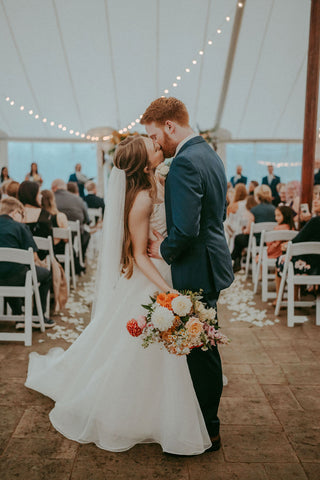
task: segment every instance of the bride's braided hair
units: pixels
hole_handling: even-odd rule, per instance
[[[156,187],[154,177],[152,173],[146,173],[144,170],[148,163],[148,153],[143,138],[138,135],[128,137],[119,143],[116,150],[114,158],[114,165],[118,168],[125,171],[126,175],[126,194],[124,214],[124,236],[121,261],[122,265],[122,271],[128,279],[132,276],[134,264],[133,248],[131,236],[129,228],[129,214],[138,193],[143,190],[149,190],[152,198],[156,195]]]

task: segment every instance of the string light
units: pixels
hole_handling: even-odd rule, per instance
[[[94,136],[86,135],[77,131],[76,132],[72,129],[69,129],[68,133],[71,135],[75,135],[78,137],[85,138],[92,141],[99,141],[99,136]],[[141,113],[138,119],[137,117],[136,120],[131,122],[128,126],[120,129],[117,131],[121,134],[125,133],[132,128],[135,124],[139,124],[141,119],[143,115]],[[15,101],[11,99],[8,95],[5,99],[11,106],[15,106]],[[60,123],[56,127],[66,133],[67,127]],[[102,140],[106,141],[110,140],[114,136],[110,135],[102,137]],[[221,35],[222,31],[222,25],[216,31],[217,35]],[[206,50],[202,49],[197,52],[201,56],[205,55],[205,51]],[[207,43],[209,46],[213,45],[213,40],[208,38]],[[172,86],[175,88],[179,87],[179,83],[173,81]],[[53,128],[56,124],[56,122],[50,120],[49,125]],[[165,95],[169,94],[170,90],[166,87],[163,91]],[[237,2],[238,8],[242,8],[244,4],[241,2]],[[177,75],[175,80],[179,81],[182,79],[182,75]],[[190,73],[191,69],[187,66],[185,69],[185,73]],[[230,16],[226,16],[225,19],[226,22],[230,22],[231,18]],[[45,116],[42,120],[43,123],[48,123],[48,120]],[[197,65],[197,60],[193,58],[192,65]],[[22,104],[20,107],[20,111],[24,111],[25,108]],[[31,109],[28,111],[29,115],[33,115],[33,110]],[[39,115],[35,113],[34,118],[39,120]],[[320,137],[320,128],[319,130],[319,139]]]

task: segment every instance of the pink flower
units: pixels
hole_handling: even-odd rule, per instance
[[[136,320],[137,320],[138,326],[142,329],[144,329],[146,325],[147,321],[146,323],[146,317],[142,315],[138,316]]]

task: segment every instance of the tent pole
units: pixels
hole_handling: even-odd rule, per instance
[[[302,174],[301,181],[302,187],[300,201],[302,203],[308,203],[311,212],[312,203],[314,176],[315,152],[316,145],[317,125],[318,95],[319,89],[320,53],[320,0],[311,0],[310,22],[308,55],[307,76],[306,86],[305,109],[304,134],[303,143]]]

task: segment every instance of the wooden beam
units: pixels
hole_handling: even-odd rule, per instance
[[[311,212],[314,180],[315,151],[316,147],[317,125],[318,96],[319,90],[320,54],[320,0],[311,0],[310,24],[307,73],[305,107],[304,135],[303,144],[302,173],[301,182],[302,186],[300,202],[308,204]]]
[[[240,8],[237,4],[235,17],[229,49],[228,56],[226,64],[220,97],[214,127],[215,132],[220,126],[228,91],[231,76],[237,44],[241,26],[243,14],[245,7],[246,0],[242,0],[240,3],[243,5]]]

